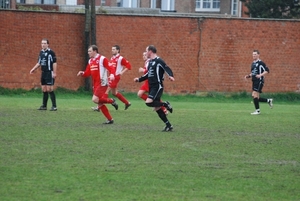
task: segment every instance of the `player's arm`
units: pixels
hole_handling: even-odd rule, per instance
[[[148,72],[139,78],[134,78],[135,83],[136,82],[140,82],[144,81],[148,79]]]
[[[170,67],[163,62],[161,61],[162,66],[165,72],[168,76],[171,81],[175,81],[173,74],[173,73]]]
[[[52,77],[55,78],[57,74],[57,62],[55,53],[52,51],[51,51],[53,62],[53,70]]]
[[[90,66],[91,65],[87,64],[85,71],[79,71],[77,74],[77,76],[81,76],[80,75],[83,77],[87,77],[91,75]]]
[[[252,73],[251,75],[251,73],[244,76],[245,79],[250,78],[251,78]]]
[[[36,69],[40,67],[40,64],[39,63],[35,63],[37,64],[30,70],[30,74],[32,74]]]
[[[53,72],[52,76],[54,79],[57,75],[57,63],[55,63],[57,62],[53,63]]]
[[[263,70],[263,73],[262,73],[258,75],[256,75],[256,78],[259,78],[264,76],[269,73],[269,68],[265,65],[266,64],[262,62],[260,68],[264,69]]]
[[[131,70],[131,65],[129,61],[124,58],[122,58],[121,63],[122,66],[124,67],[120,74],[123,75],[127,70]]]
[[[103,62],[103,66],[107,69],[110,74],[110,76],[109,74],[110,80],[114,80],[115,76],[115,74],[116,68],[111,65],[109,65],[109,62],[107,58],[104,58]]]

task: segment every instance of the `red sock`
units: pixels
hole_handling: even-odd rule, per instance
[[[139,97],[144,100],[146,100],[148,97],[148,95],[144,94],[141,95],[143,96]]]
[[[106,106],[104,105],[103,104],[100,108],[101,111],[108,120],[112,120],[112,117],[109,112]]]
[[[128,104],[129,104],[128,100],[120,93],[118,92],[115,96],[122,102],[127,105]]]

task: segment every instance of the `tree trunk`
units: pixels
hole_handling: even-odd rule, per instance
[[[85,63],[87,64],[89,59],[89,55],[87,53],[88,48],[90,45],[90,31],[91,19],[90,4],[90,0],[85,0],[85,51],[84,49],[85,55]],[[91,89],[91,81],[90,77],[89,77],[85,79],[85,84],[84,89],[88,91]],[[84,66],[84,70],[85,68],[87,66]]]
[[[96,42],[96,20],[95,5],[95,0],[91,0],[91,42],[92,44],[97,45]]]

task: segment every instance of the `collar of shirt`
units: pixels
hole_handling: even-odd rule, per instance
[[[121,55],[120,54],[116,54],[118,55],[113,56],[113,59],[117,58]]]
[[[42,49],[43,52],[45,52],[51,49],[49,48],[45,49]]]

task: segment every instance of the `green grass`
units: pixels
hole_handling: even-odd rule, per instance
[[[58,112],[35,110],[40,106],[42,94],[34,91],[29,92],[21,91],[0,94],[0,150],[1,154],[0,167],[0,193],[1,201],[38,200],[64,201],[119,200],[243,200],[300,200],[300,106],[298,96],[275,94],[274,108],[270,109],[267,104],[261,104],[261,115],[255,117],[249,114],[254,110],[250,96],[244,93],[227,96],[212,93],[204,97],[191,96],[164,96],[165,100],[170,100],[174,108],[174,113],[167,116],[174,126],[174,132],[160,132],[164,126],[156,114],[133,94],[126,94],[133,105],[127,110],[123,110],[123,105],[119,102],[119,110],[115,111],[112,106],[108,106],[115,121],[114,125],[101,125],[106,120],[101,113],[91,111],[91,95],[87,93],[73,93],[57,90]]]

